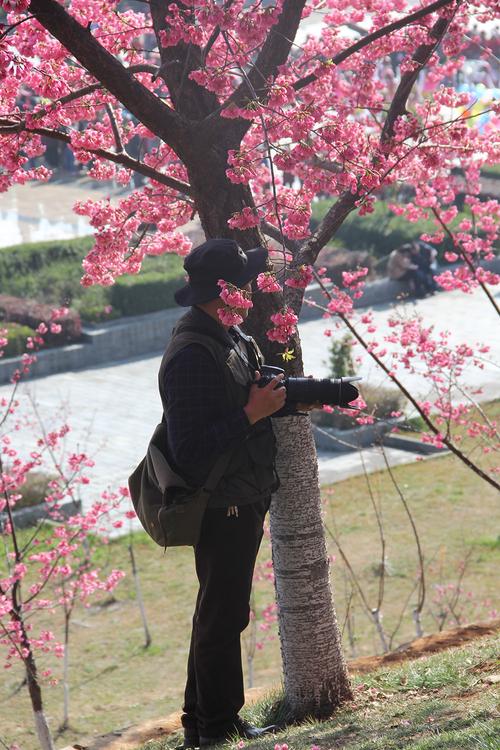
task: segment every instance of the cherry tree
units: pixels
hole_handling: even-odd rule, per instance
[[[70,428],[66,422],[47,430],[42,424],[40,434],[28,455],[19,450],[16,437],[27,426],[19,411],[22,401],[17,390],[22,379],[27,376],[47,333],[57,334],[62,330],[59,321],[67,311],[63,308],[53,311],[50,324],[40,323],[34,337],[29,337],[21,368],[13,371],[11,396],[0,399],[0,504],[1,522],[0,535],[6,562],[0,580],[0,641],[4,669],[11,669],[17,660],[23,663],[37,736],[43,750],[53,750],[53,738],[44,712],[43,685],[57,682],[57,676],[49,669],[39,670],[38,657],[43,654],[52,653],[63,659],[64,712],[60,730],[67,729],[69,722],[69,635],[71,617],[78,602],[87,605],[98,591],[112,591],[125,574],[115,569],[106,574],[93,563],[90,539],[93,535],[108,533],[108,515],[128,493],[125,487],[120,493],[106,492],[83,513],[76,502],[78,486],[89,482],[87,472],[94,462],[85,453],[65,452],[64,442]],[[44,504],[47,518],[22,537],[16,525],[15,507],[22,498],[21,490],[33,473],[49,467],[57,472],[40,499]],[[62,609],[64,638],[60,643],[47,622],[47,617],[56,615]],[[77,512],[68,518],[61,507],[67,500]],[[0,329],[0,357],[7,342],[5,329]]]
[[[483,289],[489,303],[497,306],[488,288],[500,279],[480,265],[492,256],[500,214],[497,201],[480,201],[480,166],[498,159],[498,146],[490,135],[498,119],[498,105],[489,105],[490,124],[479,128],[470,95],[457,92],[452,83],[462,64],[471,21],[487,22],[494,17],[496,0],[441,0],[416,5],[405,0],[276,0],[270,3],[225,0],[117,2],[110,0],[0,0],[7,17],[0,38],[0,188],[33,180],[48,180],[51,173],[42,160],[48,140],[62,141],[91,177],[129,186],[135,173],[146,179],[117,202],[90,199],[74,206],[77,213],[88,217],[95,233],[95,245],[83,261],[83,285],[110,284],[123,273],[139,273],[144,256],[188,252],[191,246],[181,228],[196,215],[207,237],[232,236],[246,249],[274,240],[281,252],[256,287],[248,323],[270,363],[285,364],[291,375],[303,372],[297,325],[305,288],[314,276],[325,288],[325,312],[342,322],[427,420],[430,439],[444,443],[488,483],[498,487],[493,471],[469,459],[450,436],[450,424],[465,419],[473,405],[457,411],[443,389],[432,404],[420,403],[405,387],[396,370],[414,367],[416,350],[440,391],[439,368],[451,368],[458,378],[465,358],[481,359],[477,351],[453,350],[416,320],[402,332],[394,325],[395,358],[382,342],[370,340],[370,315],[358,324],[352,318],[352,298],[362,292],[363,270],[345,278],[345,288],[329,287],[312,268],[349,213],[369,214],[383,189],[394,195],[392,210],[413,222],[433,217],[437,230],[426,238],[437,243],[451,235],[454,249],[447,260],[463,260],[438,279],[443,288]],[[325,715],[351,695],[331,594],[328,559],[322,526],[317,464],[310,421],[300,416],[276,420],[281,487],[270,512],[286,699],[293,715]],[[313,11],[321,11],[324,24],[321,37],[296,42],[300,22]],[[310,230],[311,202],[319,194],[333,197],[332,205],[312,235]],[[462,192],[471,218],[456,225],[455,197]],[[390,56],[400,59],[391,85],[380,74]],[[488,442],[495,438],[496,427],[490,423],[477,428]],[[414,87],[424,71],[430,96],[423,97]],[[399,202],[397,188],[403,183],[413,192],[410,201]],[[228,303],[235,290],[222,288]],[[292,187],[284,174],[295,176]]]

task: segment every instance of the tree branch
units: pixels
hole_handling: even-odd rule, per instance
[[[385,26],[365,36],[343,51],[332,58],[327,59],[325,63],[338,66],[348,58],[374,41],[414,22],[426,16],[447,5],[452,4],[456,0],[436,0],[436,2]],[[318,80],[318,76],[314,72],[294,82],[293,88],[297,91]]]
[[[283,242],[288,251],[295,257],[300,249],[300,244],[298,241],[284,237],[278,228],[266,221],[261,222],[261,229],[263,234],[274,240],[281,245]]]
[[[134,78],[133,74],[125,67],[94,38],[91,33],[80,24],[55,0],[31,0],[30,10],[36,17],[37,21],[53,35],[82,65],[90,73],[140,121],[181,156],[186,135],[186,124],[180,116]]]
[[[421,72],[442,39],[452,19],[445,17],[439,17],[428,34],[434,40],[427,44],[423,44],[418,47],[412,58],[413,70],[407,72],[402,75],[389,109],[381,134],[380,143],[384,144],[391,140],[394,134],[394,126],[397,119],[401,116],[406,113],[406,104],[411,91]]]
[[[161,67],[164,79],[167,83],[172,101],[177,112],[192,120],[199,121],[218,109],[219,103],[216,95],[189,78],[189,73],[203,66],[203,52],[199,46],[192,43],[187,44],[182,41],[174,46],[164,47],[161,42],[162,33],[168,33],[170,27],[166,15],[168,4],[161,0],[150,0],[151,17],[161,59]],[[191,6],[181,0],[174,0],[177,6],[189,25],[194,26],[193,10]]]
[[[38,110],[31,112],[30,115],[35,119],[44,117],[52,111],[52,109],[60,105],[65,105],[71,102],[79,99],[104,88],[102,83],[97,82],[71,92],[55,100]],[[126,69],[132,73],[147,72],[157,76],[160,69],[156,66],[145,64],[134,65]],[[19,124],[25,125],[25,120],[21,120]]]
[[[112,108],[110,104],[106,103],[105,107],[109,118],[115,140],[116,150],[117,153],[123,153],[124,151],[123,145],[117,122]]]
[[[118,153],[104,149],[90,149],[86,148],[81,150],[90,153],[95,156],[105,159],[142,174],[157,182],[173,189],[188,196],[191,195],[191,186],[187,183],[164,174],[151,167],[145,163],[131,157],[126,152]],[[9,135],[24,132],[31,133],[61,141],[71,146],[71,136],[65,133],[47,128],[27,128],[17,123],[7,124],[6,120],[0,120],[0,135]]]
[[[286,62],[299,26],[306,0],[285,0],[278,22],[271,28],[255,62],[246,76],[248,80],[244,80],[228,99],[223,106],[227,107],[230,103],[242,108],[247,101],[254,100],[253,89],[261,102],[266,100],[269,86],[269,79],[276,76],[278,68]]]
[[[477,278],[477,269],[474,265],[461,242],[456,238],[442,219],[438,211],[433,207],[431,207],[433,214],[443,230],[453,242],[453,246],[458,250],[463,260],[479,284],[490,303],[498,315],[500,316],[500,309],[496,301],[484,282]]]

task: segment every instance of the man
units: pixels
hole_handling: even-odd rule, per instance
[[[418,297],[425,296],[426,288],[424,275],[419,268],[417,264],[413,262],[412,255],[413,250],[412,245],[408,243],[392,251],[388,261],[387,272],[390,279],[402,282],[407,283],[412,294]]]
[[[438,286],[433,276],[437,273],[437,250],[431,245],[421,240],[412,242],[411,260],[419,269],[425,291],[423,295],[428,294],[433,294],[438,290]]]
[[[278,482],[274,467],[275,441],[269,417],[283,407],[287,395],[279,375],[261,389],[256,383],[263,360],[255,342],[236,327],[223,325],[217,311],[224,306],[217,281],[221,279],[251,294],[251,281],[266,268],[267,250],[259,247],[244,253],[232,239],[212,239],[195,248],[184,261],[189,283],[175,294],[177,303],[190,309],[175,327],[160,368],[159,383],[167,426],[169,459],[180,475],[192,486],[202,486],[218,458],[227,452],[228,464],[222,478],[209,499],[195,553],[195,562],[199,588],[193,621],[183,713],[184,747],[211,746],[236,735],[253,739],[274,728],[257,729],[238,717],[244,702],[240,635],[249,622],[249,603],[254,566],[263,531],[263,521]],[[238,313],[245,319],[248,310],[238,309]]]

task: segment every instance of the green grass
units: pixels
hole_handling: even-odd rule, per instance
[[[331,748],[343,748],[347,750],[463,750],[499,750],[500,719],[498,711],[498,691],[489,677],[500,669],[498,637],[471,642],[465,646],[363,676],[352,676],[354,700],[336,711],[332,719],[321,722],[311,720],[285,729],[258,742],[244,742],[247,750],[273,750],[275,745],[287,744],[290,750],[309,750],[314,745],[324,750]],[[266,698],[245,710],[246,719],[259,726],[279,719],[280,695],[271,693]],[[179,732],[162,740],[151,740],[137,750],[172,750],[181,738]],[[225,747],[234,747],[234,743],[228,743]]]
[[[88,609],[77,607],[71,627],[71,728],[58,740],[59,747],[77,741],[82,745],[93,736],[153,718],[164,717],[181,706],[196,584],[192,553],[190,549],[161,550],[143,533],[134,534],[135,551],[153,643],[149,650],[144,650],[142,626],[130,570],[126,537],[98,548],[95,562],[106,569],[118,566],[129,573],[119,587]],[[463,621],[487,620],[495,605],[500,549],[497,538],[498,494],[450,455],[393,469],[414,515],[424,551],[427,576],[427,599],[423,614],[424,633],[438,630],[431,611],[437,609],[433,601],[437,585],[457,584],[460,565],[467,559],[463,588]],[[394,648],[415,638],[411,612],[417,558],[409,524],[399,497],[385,471],[370,475],[370,487],[385,519],[387,570],[383,608],[384,625],[389,636],[397,627],[403,604],[408,598],[408,607],[393,640]],[[375,603],[379,584],[380,553],[377,528],[364,477],[358,477],[324,488],[325,519],[328,529],[335,530],[370,603]],[[1,738],[5,741],[18,742],[24,750],[37,748],[26,689],[17,690],[24,676],[18,664],[3,673],[0,687]],[[270,688],[281,683],[281,665],[277,633],[272,631],[273,638],[254,656],[255,685]],[[354,645],[357,657],[381,652],[380,643],[373,625],[356,596],[349,609],[354,619]],[[332,566],[332,581],[339,623],[344,627],[350,590],[341,561],[331,537],[327,535],[329,553],[336,556]],[[50,724],[55,730],[61,718],[62,686],[44,685],[43,692]],[[407,675],[413,690],[425,677],[425,690],[433,690],[431,680],[447,681],[451,690],[456,679],[448,666],[442,675],[424,672],[419,665],[417,673]],[[255,585],[257,616],[273,598],[272,584],[262,580]],[[44,613],[38,627],[52,629],[60,639],[62,631],[62,613],[57,610],[52,617]],[[319,737],[327,749],[334,746],[336,731],[344,740],[354,729],[347,723]],[[49,655],[39,656],[40,671],[50,666],[57,677],[61,675],[62,663]],[[270,538],[265,537],[258,560],[263,565],[270,558]],[[451,725],[446,730],[451,738],[465,732],[466,741],[473,729]],[[396,690],[402,701],[411,690],[387,684],[386,677],[381,691]],[[397,747],[398,733],[408,730],[398,724],[387,747]],[[343,640],[347,657],[353,657],[346,629]],[[489,406],[490,418],[500,414],[500,403]],[[474,718],[474,731],[488,737]],[[376,724],[377,714],[371,703],[366,703]],[[0,578],[4,575],[4,555],[0,556]],[[455,627],[454,618],[448,617],[445,627]],[[28,531],[21,533],[21,541],[27,538]],[[431,734],[424,741],[437,740]],[[393,723],[401,722],[394,713]]]

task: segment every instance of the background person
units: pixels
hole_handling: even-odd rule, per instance
[[[392,251],[388,261],[387,272],[390,279],[402,282],[408,284],[411,294],[418,297],[425,295],[426,291],[425,277],[419,267],[414,261],[412,257],[413,247],[408,243]]]
[[[438,286],[435,281],[434,275],[437,271],[437,250],[431,245],[421,240],[412,242],[411,258],[412,262],[417,266],[420,271],[425,293],[433,294],[438,290]]]

